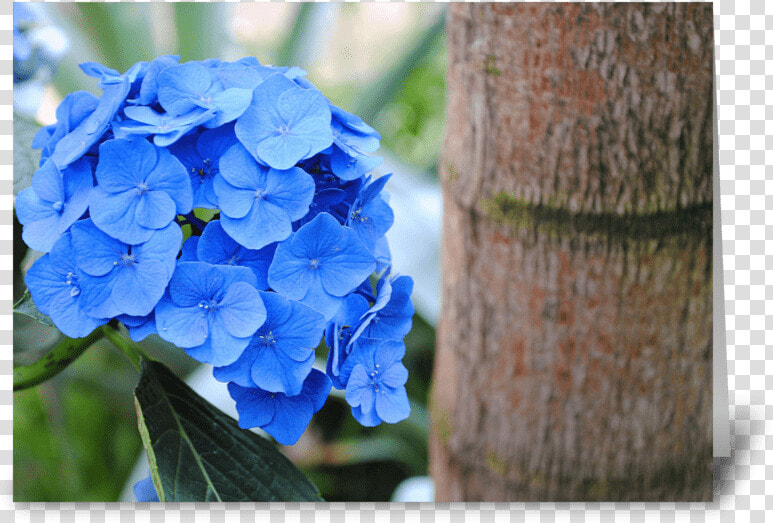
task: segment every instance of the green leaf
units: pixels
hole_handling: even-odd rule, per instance
[[[13,312],[22,314],[30,317],[36,320],[40,323],[47,326],[54,326],[54,325],[50,318],[39,311],[32,300],[29,290],[25,289],[24,293],[18,301],[14,305]]]
[[[322,501],[315,486],[269,441],[252,432],[240,429],[235,421],[202,398],[164,366],[157,362],[143,361],[143,372],[135,392],[135,399],[141,436],[149,458],[152,478],[161,501],[203,501],[207,502],[246,501]]]
[[[14,176],[13,183],[13,191],[15,196],[22,190],[30,186],[31,182],[32,176],[37,169],[40,158],[40,152],[31,147],[32,139],[40,127],[36,123],[29,119],[14,112],[13,143]]]

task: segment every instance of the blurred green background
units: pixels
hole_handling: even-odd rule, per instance
[[[228,61],[251,55],[268,64],[301,66],[309,72],[308,78],[334,103],[357,114],[382,133],[382,153],[395,158],[432,181],[443,135],[445,100],[445,69],[444,6],[408,4],[161,4],[74,3],[46,5],[51,21],[65,30],[71,45],[50,86],[46,87],[36,123],[45,125],[55,121],[54,110],[64,95],[80,88],[99,94],[95,80],[82,74],[76,64],[93,60],[123,72],[138,60],[150,60],[161,54],[179,54],[182,61],[215,57]],[[117,501],[142,450],[131,396],[138,376],[127,360],[108,344],[96,344],[56,378],[34,388],[14,393],[14,501]],[[427,474],[427,405],[435,336],[434,327],[417,313],[408,338],[405,363],[411,374],[407,386],[413,409],[408,421],[364,429],[354,420],[342,394],[331,396],[300,441],[282,450],[308,474],[326,500],[372,501],[389,500],[397,484],[408,477]],[[17,363],[33,362],[55,343],[60,334],[17,314],[14,319],[14,356]],[[183,378],[194,370],[197,363],[154,335],[141,344]],[[35,253],[28,252],[20,237],[20,226],[14,223],[15,299],[24,291],[23,272],[34,260]],[[15,143],[28,144],[31,138],[16,125]],[[317,357],[326,357],[324,346]]]

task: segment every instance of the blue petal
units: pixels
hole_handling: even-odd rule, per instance
[[[258,328],[266,320],[266,310],[258,292],[255,288],[244,282],[238,282],[228,287],[222,300],[218,306],[218,313],[227,331],[235,337],[242,338],[252,336]]]
[[[133,485],[133,491],[137,502],[158,502],[159,498],[150,476],[147,477]]]
[[[224,324],[220,311],[213,311],[207,314],[208,324],[208,337],[200,346],[189,348],[186,351],[190,356],[199,361],[212,364],[214,366],[224,366],[235,362],[239,357],[250,342],[250,337],[241,338],[235,337],[229,333]]]
[[[177,64],[179,60],[179,56],[171,55],[164,55],[152,60],[144,77],[140,89],[139,100],[142,105],[150,105],[157,100],[158,80],[158,75],[166,68]]]
[[[103,94],[96,108],[74,129],[58,142],[50,158],[60,169],[65,167],[82,156],[87,151],[103,136],[114,116],[125,100],[130,88],[129,77],[122,77],[120,82],[104,86]]]
[[[58,217],[58,212],[53,208],[52,203],[40,199],[31,186],[18,193],[15,204],[16,215],[19,222],[23,225],[56,216]]]
[[[379,391],[375,393],[375,409],[378,416],[384,421],[388,423],[396,423],[405,419],[410,415],[410,405],[405,388],[401,387],[393,390],[381,386]]]
[[[269,170],[266,176],[265,199],[283,209],[292,221],[300,219],[308,212],[309,206],[314,198],[315,186],[313,178],[301,168],[293,168],[285,171]]]
[[[111,318],[119,315],[123,312],[113,301],[112,294],[115,283],[115,271],[102,276],[92,276],[83,272],[79,278],[81,302],[84,311],[91,316],[105,318]]]
[[[201,345],[206,340],[208,333],[208,324],[206,315],[197,305],[186,307],[180,307],[174,304],[166,295],[157,305],[155,309],[156,326],[160,337],[182,348],[195,347]]]
[[[219,295],[223,292],[225,278],[223,273],[213,266],[202,262],[179,262],[169,283],[169,291],[172,302],[179,307],[194,307],[204,300],[210,300]]]
[[[361,154],[349,154],[338,147],[334,147],[333,153],[331,157],[331,168],[335,175],[344,180],[353,180],[358,178],[369,172],[382,163],[383,158],[379,157],[373,157]]]
[[[164,265],[167,271],[167,283],[175,270],[177,254],[179,253],[182,240],[182,232],[179,226],[175,223],[171,223],[167,227],[157,230],[147,242],[133,247],[132,252],[138,261],[142,262],[151,259],[159,261]]]
[[[313,351],[308,356],[305,361],[295,361],[273,348],[264,346],[262,343],[258,343],[255,350],[254,361],[251,367],[250,376],[255,385],[267,391],[284,393],[291,396],[300,394],[304,380],[312,369],[315,357]]]
[[[373,394],[373,385],[367,369],[361,365],[356,365],[350,374],[346,388],[345,397],[350,406],[358,407],[365,403],[374,401]]]
[[[408,378],[408,371],[402,363],[398,362],[382,370],[381,377],[381,383],[392,388],[398,388],[404,386]]]
[[[22,239],[32,249],[42,252],[47,252],[60,237],[60,227],[61,221],[58,214],[24,225],[22,233]]]
[[[297,442],[305,431],[312,418],[314,412],[312,402],[302,394],[294,396],[288,396],[282,395],[279,399],[274,418],[271,422],[261,427],[267,432],[273,436],[276,441],[283,445],[291,445]]]
[[[265,138],[258,143],[255,149],[258,157],[262,161],[273,168],[280,169],[288,169],[295,165],[299,160],[312,156],[310,144],[304,139],[299,139],[295,136],[291,134],[276,134]]]
[[[198,236],[191,236],[184,242],[181,250],[181,254],[179,260],[180,262],[195,261],[199,261],[197,254],[197,247],[200,237]],[[200,261],[206,261],[205,259]]]
[[[206,107],[216,109],[215,117],[206,123],[207,127],[212,128],[219,127],[240,117],[250,104],[252,99],[252,89],[229,88],[213,97],[211,103],[208,103]]]
[[[162,107],[169,113],[175,115],[181,115],[198,106],[192,100],[202,97],[209,92],[212,86],[212,75],[206,68],[196,63],[191,62],[167,67],[158,76],[158,100]]]
[[[405,344],[400,340],[387,340],[380,343],[377,349],[374,353],[373,360],[374,364],[383,369],[387,369],[402,360],[405,354]]]
[[[138,223],[136,210],[138,201],[138,192],[133,188],[120,193],[111,193],[106,191],[98,185],[92,193],[89,206],[90,215],[92,220],[97,227],[111,236],[129,244],[137,244],[147,241],[152,235],[154,230],[144,227]]]
[[[65,200],[64,185],[62,174],[53,162],[47,161],[43,166],[34,173],[32,177],[31,185],[38,197],[45,201],[52,202],[62,202]]]
[[[261,389],[242,387],[234,383],[228,383],[228,389],[229,393],[236,403],[236,408],[239,415],[239,425],[242,429],[257,427],[261,427],[268,424],[274,419],[276,407],[276,403],[272,395]]]
[[[309,259],[296,256],[292,249],[292,237],[278,244],[268,272],[268,281],[271,288],[291,299],[300,300],[306,295],[312,286],[320,286],[318,272],[309,268]]]
[[[74,224],[72,228],[72,243],[78,268],[92,276],[103,276],[115,269],[122,256],[128,253],[128,245],[106,234],[97,228],[91,220],[87,219]]]
[[[291,221],[286,212],[280,207],[265,199],[256,199],[250,210],[243,218],[232,218],[225,214],[221,215],[222,225],[226,232],[240,244],[251,249],[260,249],[272,243],[286,239],[292,232],[292,226]]]
[[[135,210],[137,223],[143,227],[150,229],[159,229],[165,227],[170,224],[176,215],[175,208],[175,203],[167,193],[162,191],[150,191],[138,197]]]
[[[255,190],[235,187],[227,182],[224,177],[219,174],[212,179],[212,186],[214,191],[223,216],[228,216],[235,219],[241,218],[247,215],[250,211],[255,201]]]
[[[113,302],[123,313],[135,316],[143,316],[150,313],[163,295],[169,277],[165,265],[157,260],[149,259],[142,262],[123,267],[119,265],[111,295]]]

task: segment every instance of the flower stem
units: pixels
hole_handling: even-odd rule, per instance
[[[150,361],[154,360],[145,352],[143,348],[120,333],[118,329],[109,325],[106,325],[101,328],[105,336],[108,340],[126,356],[137,370],[141,372],[141,361],[144,359]]]
[[[53,377],[63,370],[87,349],[105,335],[102,329],[97,329],[84,338],[66,338],[58,344],[47,354],[32,364],[15,366],[13,370],[13,391],[19,391],[37,385]]]

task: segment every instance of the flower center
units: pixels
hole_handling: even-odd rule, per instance
[[[290,129],[289,125],[285,124],[279,127],[278,131],[280,135],[286,135],[290,133]]]
[[[147,184],[143,182],[141,182],[136,186],[136,190],[138,195],[141,196],[145,194],[149,191],[149,188]]]
[[[52,207],[55,211],[60,212],[63,208],[63,203],[62,201],[58,201],[54,203],[53,202]]]
[[[379,370],[379,366],[377,363],[374,370],[369,373],[371,380],[371,384],[373,387],[375,392],[380,392],[380,381]],[[381,390],[382,393],[385,393],[385,391]]]
[[[270,332],[264,335],[260,335],[259,337],[265,346],[269,346],[275,343],[276,343],[276,341],[274,337],[273,332]]]
[[[65,281],[66,285],[70,286],[70,296],[75,297],[80,294],[80,290],[77,284],[77,279],[73,272],[68,272],[66,276],[66,280]]]
[[[309,268],[314,269],[318,269],[320,265],[320,260],[316,258],[309,260]]]
[[[264,199],[267,193],[268,192],[264,189],[257,189],[254,194],[254,198],[259,200]]]
[[[209,311],[217,310],[218,306],[218,304],[215,300],[209,299],[211,300],[203,300],[199,302],[198,307],[203,309],[208,312]]]
[[[133,254],[127,253],[123,254],[118,262],[114,262],[114,265],[118,265],[119,262],[123,265],[124,266],[129,266],[135,263],[136,262],[135,257]]]

